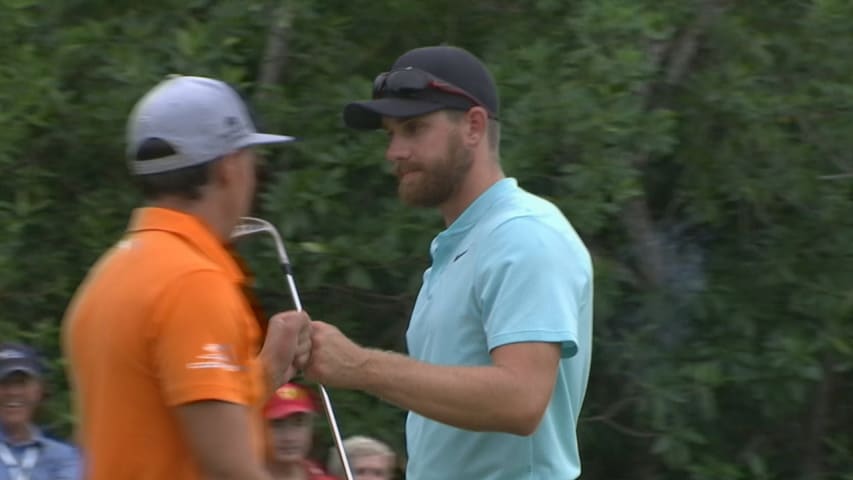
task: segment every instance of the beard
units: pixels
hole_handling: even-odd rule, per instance
[[[473,154],[470,150],[465,148],[459,133],[455,132],[449,136],[447,148],[444,155],[430,162],[425,166],[417,166],[411,169],[401,169],[408,175],[400,176],[398,187],[398,195],[405,204],[412,206],[432,208],[437,207],[444,203],[454,194],[458,191],[471,167]]]

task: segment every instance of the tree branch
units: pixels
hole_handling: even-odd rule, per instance
[[[286,65],[288,48],[287,39],[291,29],[293,17],[292,6],[286,2],[276,7],[272,13],[272,22],[268,31],[264,53],[262,57],[257,78],[259,87],[256,91],[254,102],[261,102],[268,89],[279,83],[283,71]]]
[[[652,438],[660,435],[657,432],[643,431],[621,424],[614,419],[620,413],[634,404],[638,398],[635,397],[624,397],[610,405],[600,414],[582,417],[580,422],[600,422],[628,436],[640,438]]]
[[[802,479],[807,480],[815,480],[823,478],[824,453],[822,448],[829,424],[829,416],[832,409],[834,386],[834,374],[831,362],[825,359],[822,370],[823,374],[822,378],[815,388],[815,395],[807,424],[807,430],[804,440],[802,470]]]
[[[668,44],[653,43],[650,47],[650,55],[654,64],[658,65],[662,73],[662,84],[669,87],[675,86],[683,81],[698,51],[699,39],[721,15],[730,3],[726,0],[703,0],[695,21]],[[623,225],[635,248],[635,256],[639,270],[651,289],[660,287],[665,281],[667,259],[663,249],[660,235],[648,207],[646,195],[640,195],[628,200],[622,211],[620,217]],[[638,92],[644,99],[647,111],[651,111],[658,107],[655,102],[653,93],[659,85],[654,81],[650,81]],[[643,153],[630,158],[630,163],[637,168],[643,168],[649,161],[649,154]]]
[[[704,0],[700,12],[696,19],[679,37],[674,43],[665,68],[664,80],[668,85],[675,85],[680,83],[686,75],[688,69],[698,50],[699,40],[722,14],[727,7],[729,2],[724,0]]]
[[[581,420],[583,422],[600,422],[628,436],[639,438],[656,438],[660,433],[639,430],[623,425],[608,417],[604,416],[595,416],[593,417],[587,417]]]

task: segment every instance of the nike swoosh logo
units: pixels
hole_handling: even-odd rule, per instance
[[[452,261],[453,262],[457,261],[460,258],[467,253],[468,250],[467,249],[465,250],[457,255],[456,255]]]

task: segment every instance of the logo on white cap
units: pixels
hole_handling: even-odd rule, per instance
[[[19,359],[27,358],[27,355],[19,351],[11,349],[7,349],[0,352],[0,359],[4,360],[8,360]]]

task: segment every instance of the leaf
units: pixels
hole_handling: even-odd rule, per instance
[[[346,279],[349,286],[368,290],[372,287],[373,283],[370,276],[365,269],[358,266],[351,266],[348,271]]]

